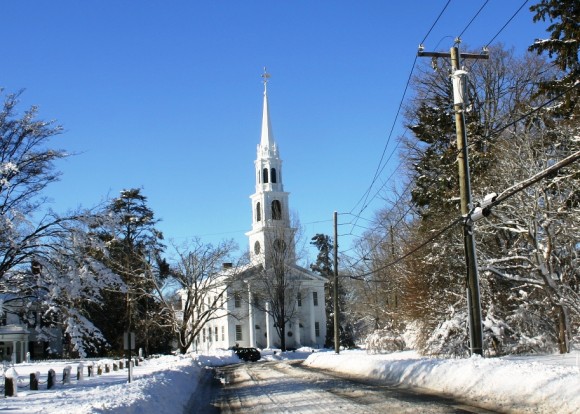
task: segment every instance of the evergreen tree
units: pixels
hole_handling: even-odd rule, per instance
[[[154,227],[159,222],[154,216],[154,212],[147,206],[147,199],[139,189],[122,190],[119,197],[112,200],[103,212],[100,224],[96,230],[109,249],[109,256],[103,259],[123,280],[127,286],[127,292],[110,291],[105,294],[105,305],[102,310],[92,307],[90,313],[96,324],[103,332],[108,341],[112,343],[114,350],[121,352],[123,333],[129,331],[135,332],[138,347],[143,347],[147,353],[164,351],[168,351],[168,343],[171,337],[170,329],[161,329],[164,322],[158,319],[162,312],[162,308],[154,296],[155,283],[153,279],[167,277],[168,265],[161,256],[164,249],[162,233]]]
[[[333,246],[332,239],[327,235],[318,233],[311,240],[311,244],[315,246],[318,250],[316,262],[310,265],[312,271],[319,273],[322,276],[326,277],[330,282],[326,284],[325,293],[326,329],[325,347],[330,348],[334,347],[334,302],[333,298],[334,286],[334,269],[332,256]],[[346,308],[345,291],[343,286],[339,283],[339,296],[338,300],[339,304],[339,337],[340,343],[343,347],[350,348],[355,347],[353,328],[352,324],[348,322],[345,316]]]
[[[556,113],[566,118],[579,115],[580,109],[578,102],[578,82],[580,78],[580,63],[579,59],[580,41],[580,3],[576,0],[542,0],[541,2],[530,7],[531,11],[535,13],[533,22],[550,20],[550,24],[547,29],[551,37],[547,39],[537,39],[534,44],[530,46],[529,50],[542,54],[547,53],[550,58],[554,58],[554,64],[563,72],[563,76],[542,82],[542,91],[552,95],[556,95],[572,88],[561,100],[561,104],[556,109]]]

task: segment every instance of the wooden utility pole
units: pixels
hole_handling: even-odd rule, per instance
[[[464,243],[467,272],[466,285],[469,319],[470,341],[470,348],[471,354],[483,355],[483,343],[482,322],[477,264],[476,247],[473,232],[473,223],[469,216],[473,206],[471,194],[471,189],[468,156],[467,135],[465,125],[465,112],[466,108],[465,99],[466,89],[465,80],[468,73],[460,68],[460,58],[481,59],[488,59],[489,55],[485,52],[481,54],[469,54],[459,53],[458,48],[455,46],[450,49],[450,53],[425,52],[420,48],[417,56],[427,56],[435,58],[442,57],[451,58],[454,103],[457,143],[457,154],[461,207],[461,213],[466,218],[464,226]]]
[[[334,278],[333,289],[334,331],[334,335],[335,353],[339,355],[340,349],[339,324],[339,319],[338,280],[338,225],[337,212],[335,211],[333,216],[334,220],[334,249],[333,247],[334,253]]]

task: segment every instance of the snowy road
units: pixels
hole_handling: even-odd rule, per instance
[[[341,412],[345,414],[370,413],[491,413],[489,411],[467,406],[457,401],[411,391],[358,379],[342,377],[302,367],[299,361],[274,361],[242,364],[218,368],[216,372],[223,384],[220,390],[215,390],[212,394],[210,383],[202,393],[208,404],[207,409],[200,412],[225,413],[334,413]],[[199,413],[201,407],[197,404],[197,409],[189,411]]]

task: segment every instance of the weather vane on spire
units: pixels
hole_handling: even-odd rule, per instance
[[[266,67],[264,65],[264,71],[262,75],[261,76],[263,79],[263,81],[265,89],[266,89],[268,80],[271,76],[267,71]]]

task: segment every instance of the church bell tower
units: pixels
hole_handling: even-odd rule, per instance
[[[289,193],[284,191],[282,161],[279,155],[278,147],[273,135],[269,112],[267,88],[270,75],[265,70],[262,76],[264,85],[261,139],[257,149],[257,157],[255,161],[255,193],[250,196],[252,205],[252,230],[246,233],[249,238],[250,258],[253,263],[261,263],[267,268],[271,267],[275,258],[284,257],[284,261],[290,260],[295,261],[294,244],[294,231],[291,227],[288,201]]]

